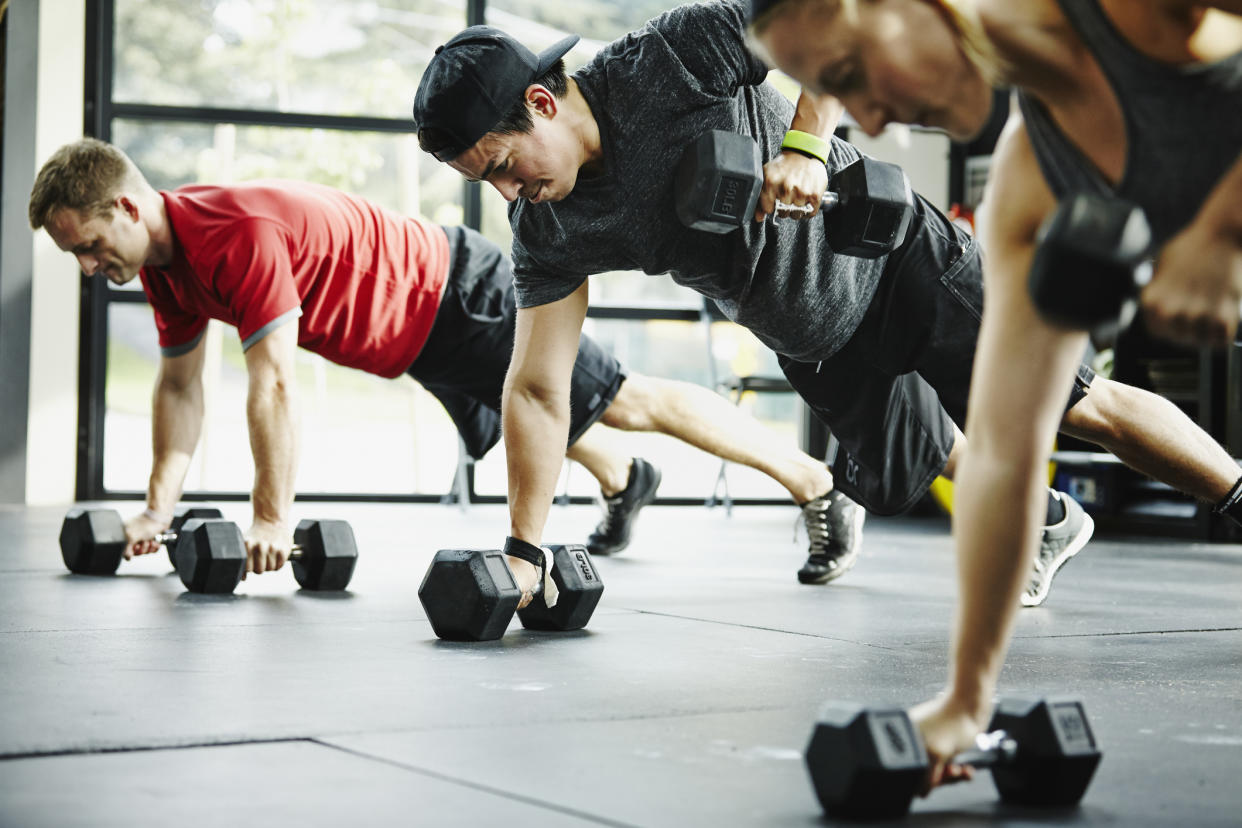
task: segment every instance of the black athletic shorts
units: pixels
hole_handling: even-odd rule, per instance
[[[969,386],[982,313],[983,291],[980,251],[972,237],[955,227],[953,239],[925,225],[914,243],[891,258],[871,304],[858,329],[842,349],[822,363],[802,363],[779,356],[779,364],[790,382],[841,445],[832,464],[836,486],[875,514],[896,514],[911,507],[943,469],[954,441],[953,423],[964,429]],[[1095,375],[1089,366],[1081,365],[1069,394],[1067,410],[1084,397]]]
[[[499,247],[476,232],[465,227],[446,227],[451,253],[448,282],[426,343],[407,373],[439,399],[454,422],[471,457],[479,460],[500,440],[500,413],[503,384],[513,348],[516,310],[510,262]],[[582,335],[571,381],[571,415],[569,445],[573,444],[589,426],[600,418],[614,398],[626,376],[620,363],[586,335]]]

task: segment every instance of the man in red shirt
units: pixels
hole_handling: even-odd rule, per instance
[[[162,356],[153,399],[153,464],[144,511],[126,521],[127,556],[155,551],[154,536],[169,526],[202,425],[203,334],[211,317],[236,326],[248,371],[247,417],[255,466],[252,525],[246,533],[249,572],[271,571],[284,565],[293,544],[289,522],[298,456],[297,402],[294,353],[298,345],[340,364],[390,378],[408,373],[441,400],[476,459],[498,442],[501,393],[514,341],[515,304],[508,260],[496,246],[467,228],[447,228],[393,213],[354,196],[319,185],[286,181],[154,190],[129,158],[108,143],[85,138],[57,150],[37,176],[28,208],[32,229],[44,227],[61,249],[74,254],[86,275],[100,273],[119,286],[138,276],[154,311]],[[597,555],[618,552],[628,544],[634,517],[655,495],[661,472],[646,460],[619,455],[589,429],[597,420],[617,428],[665,432],[713,454],[763,470],[783,484],[798,503],[825,501],[821,509],[804,510],[814,556],[821,555],[832,578],[844,572],[857,556],[862,507],[826,502],[832,479],[825,464],[783,444],[708,388],[628,373],[586,335],[581,338],[570,396],[572,419],[567,456],[583,464],[599,480],[607,512],[587,544]],[[839,520],[849,531],[828,532],[829,520]]]

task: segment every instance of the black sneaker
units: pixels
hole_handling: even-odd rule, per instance
[[[602,499],[606,514],[586,542],[590,555],[611,555],[624,550],[629,544],[634,521],[639,511],[654,500],[661,480],[661,471],[643,458],[634,457],[632,463],[626,488],[614,496]]]
[[[798,573],[798,580],[804,584],[825,584],[839,577],[851,569],[857,560],[861,548],[862,528],[866,513],[862,507],[842,494],[834,490],[801,506],[802,519],[806,526],[810,544],[809,557]]]

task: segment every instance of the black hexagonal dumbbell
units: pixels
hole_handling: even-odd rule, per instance
[[[599,602],[604,585],[583,545],[548,545],[553,557],[552,578],[559,592],[557,604],[549,609],[544,602],[542,584],[538,586],[533,602],[519,612],[517,607],[521,594],[501,550],[441,550],[436,553],[418,591],[420,601],[436,635],[442,639],[480,641],[497,639],[503,635],[516,612],[523,626],[529,629],[567,631],[585,627]]]
[[[1028,291],[1037,310],[1049,322],[1069,329],[1090,331],[1098,342],[1108,342],[1133,319],[1139,293],[1151,276],[1152,234],[1143,209],[1124,200],[1083,193],[1064,198],[1039,229],[1037,245],[1028,276]]]
[[[234,591],[245,573],[247,553],[240,527],[228,521],[205,519],[190,519],[183,525],[174,550],[178,574],[187,589],[196,593],[226,594]],[[295,529],[293,551],[290,559],[296,582],[305,589],[319,591],[344,590],[351,580],[358,554],[352,529],[347,522],[336,520],[302,520]]]
[[[757,143],[749,136],[722,130],[710,130],[686,148],[676,168],[675,209],[680,221],[690,228],[725,234],[752,221],[764,181],[762,153]],[[826,238],[834,253],[862,258],[879,258],[903,244],[914,214],[914,195],[908,178],[899,166],[863,157],[832,175],[820,209],[826,213]],[[777,203],[777,213],[808,212],[803,208]]]
[[[870,709],[848,703],[830,703],[823,709],[804,756],[816,794],[827,816],[851,819],[892,819],[904,815],[921,786],[929,764],[920,734],[903,709]],[[998,702],[988,732],[979,736],[976,749],[954,756],[951,763],[990,768],[997,791],[1004,801],[1035,807],[1069,807],[1079,802],[1088,787],[1101,756],[1081,702],[1071,698],[1045,699],[1009,698]]]
[[[126,544],[124,523],[119,513],[110,509],[87,509],[75,508],[68,512],[63,523],[59,539],[63,560],[70,571],[81,574],[114,574],[119,567]],[[219,518],[223,516],[217,508],[182,506],[175,511],[170,531],[155,536],[154,540],[165,545],[168,550],[169,558],[174,567],[173,550],[178,530],[190,518]]]

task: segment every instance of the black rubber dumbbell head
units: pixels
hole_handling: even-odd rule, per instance
[[[1017,743],[1018,749],[1013,761],[992,767],[993,782],[1003,800],[1023,805],[1043,807],[1069,807],[1080,801],[1091,781],[1101,756],[1081,700],[1069,698],[1036,699],[1022,698],[1008,698],[999,700],[988,730],[1005,730]]]
[[[528,606],[517,613],[521,623],[526,629],[567,631],[581,629],[587,625],[602,596],[603,584],[584,545],[549,545],[553,560],[552,578],[560,593],[555,607],[548,608],[541,594],[537,595]]]
[[[853,162],[833,175],[829,182],[829,191],[838,194],[838,203],[825,225],[827,242],[836,254],[871,259],[888,254],[903,243],[914,215],[912,187],[904,171],[896,165],[864,157]]]
[[[207,519],[222,519],[224,514],[218,509],[213,507],[191,506],[180,506],[175,509],[173,518],[169,528],[170,532],[176,534],[180,532],[182,526],[189,520],[194,518]],[[174,551],[176,543],[166,543],[165,546],[170,563],[175,569],[176,563]]]
[[[678,164],[675,175],[675,207],[678,218],[684,225],[693,229],[722,234],[746,225],[752,219],[762,188],[763,179],[761,151],[757,143],[748,136],[721,130],[710,130],[687,146]]]
[[[851,819],[890,819],[900,817],[907,812],[927,773],[928,760],[919,732],[903,709],[868,709],[856,704],[830,702],[822,709],[806,750],[805,761],[815,792],[825,813],[830,816]]]
[[[296,582],[305,589],[322,591],[344,590],[351,580],[358,556],[355,538],[349,523],[339,520],[301,520],[295,529],[293,543],[300,548],[290,560]]]
[[[479,641],[501,638],[512,619],[521,595],[501,550],[480,550],[446,549],[437,552],[418,590],[419,599],[436,635],[441,639]]]
[[[226,520],[193,518],[183,525],[176,544],[175,556],[178,575],[187,589],[195,593],[224,594],[233,592],[245,572],[247,553],[241,530],[235,523]]]
[[[63,560],[67,568],[73,573],[98,575],[115,574],[120,564],[127,541],[122,519],[116,511],[108,509],[90,509],[74,508],[68,512],[62,524],[59,540]]]
[[[1028,291],[1038,312],[1051,323],[1068,329],[1096,331],[1128,322],[1133,313],[1133,301],[1145,276],[1142,265],[1150,254],[1152,239],[1150,227],[1141,208],[1129,202],[1080,192],[1061,201],[1039,230],[1036,249],[1028,276]]]

